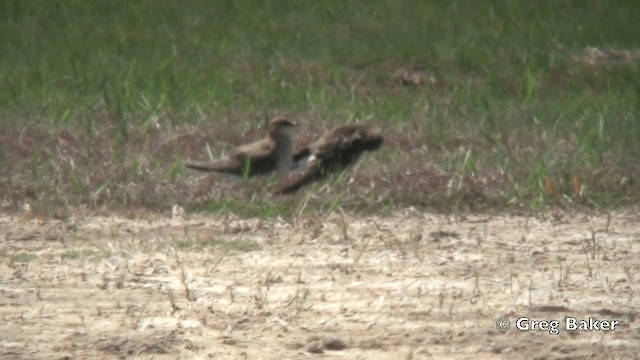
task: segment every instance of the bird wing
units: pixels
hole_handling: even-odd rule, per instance
[[[330,160],[343,157],[352,158],[357,158],[356,153],[361,153],[364,151],[373,151],[380,147],[383,141],[383,136],[379,129],[370,127],[362,124],[348,124],[337,127],[306,146],[301,147],[296,150],[293,155],[293,161],[299,165],[302,164],[304,159]]]
[[[327,134],[323,136],[309,146],[311,152],[316,158],[323,159],[329,159],[341,156],[344,151],[348,151],[354,144],[362,138],[362,134],[366,129],[365,125],[355,124],[348,124],[336,128]]]
[[[288,174],[288,176],[279,181],[274,190],[274,194],[279,195],[291,194],[297,191],[303,187],[315,181],[322,179],[326,174],[322,170],[320,163],[311,163],[301,170],[294,171]]]
[[[330,173],[336,171],[341,171],[358,161],[361,154],[366,151],[372,151],[378,149],[383,143],[383,133],[378,129],[359,124],[347,124],[334,129],[306,147],[298,149],[294,155],[294,160],[300,161],[307,156],[306,162],[301,169],[291,172],[288,176],[280,181],[275,188],[274,193],[282,195],[294,193],[309,184],[324,178]]]
[[[242,162],[243,160],[257,161],[268,158],[274,156],[275,147],[276,147],[275,143],[271,138],[266,138],[255,142],[235,148],[229,156]]]

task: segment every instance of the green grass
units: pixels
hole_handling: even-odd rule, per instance
[[[75,260],[85,258],[83,259],[87,259],[100,260],[108,257],[112,254],[106,251],[82,250],[78,250],[70,249],[61,254],[61,258],[64,260]]]
[[[316,2],[244,1],[212,2],[208,1],[34,1],[4,1],[0,6],[0,143],[0,192],[16,204],[28,197],[63,206],[141,206],[166,209],[188,196],[193,210],[271,217],[295,212],[296,200],[271,199],[267,192],[242,190],[243,184],[230,184],[222,177],[210,184],[220,192],[193,188],[193,173],[179,170],[182,158],[205,158],[207,144],[217,152],[247,140],[233,135],[263,126],[265,117],[285,113],[303,120],[306,129],[314,134],[341,122],[360,120],[388,130],[387,145],[362,163],[355,183],[367,184],[352,189],[346,180],[323,190],[305,207],[332,210],[343,203],[373,211],[394,206],[414,205],[442,211],[489,208],[540,208],[560,201],[543,186],[550,178],[562,193],[562,202],[602,209],[634,204],[640,199],[638,186],[640,149],[640,60],[585,62],[585,48],[639,50],[637,29],[640,6],[630,1],[473,1],[328,1]],[[420,87],[401,87],[390,79],[395,70],[408,64],[420,64],[434,79]],[[453,192],[426,179],[425,171],[463,177],[467,182]],[[566,179],[577,176],[585,187],[582,196],[574,193]],[[495,173],[502,173],[505,181],[482,183],[478,180]],[[422,149],[406,155],[405,148]]]
[[[189,240],[182,240],[177,242],[176,243],[176,248],[183,251],[188,251],[193,247],[195,243],[193,241]]]
[[[273,203],[258,201],[224,200],[217,201],[207,201],[193,204],[189,209],[190,211],[210,213],[232,213],[243,216],[248,217],[275,218],[280,216],[285,217],[290,217],[293,213],[294,209],[286,204],[277,202]]]
[[[9,255],[5,253],[4,256],[8,256],[9,257],[11,262],[30,262],[36,259],[37,259],[38,256],[34,254],[30,253],[20,252],[21,253],[17,253]]]
[[[225,240],[219,239],[210,239],[203,244],[204,247],[213,247],[221,250],[225,252],[247,252],[260,250],[262,248],[260,245],[253,241],[239,239],[232,241]]]
[[[233,252],[248,252],[262,249],[260,245],[252,241],[238,239],[231,241],[220,239],[210,239],[203,242],[195,242],[191,240],[183,240],[176,242],[176,248],[182,251],[200,250],[207,247],[211,247],[216,248],[226,253]]]

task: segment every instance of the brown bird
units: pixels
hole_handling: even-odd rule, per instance
[[[277,170],[280,175],[286,174],[293,166],[293,160],[291,134],[291,129],[298,125],[284,117],[276,117],[270,121],[269,126],[268,136],[261,140],[235,148],[226,158],[211,163],[197,162],[186,162],[185,167],[201,171],[216,172],[249,177],[267,174]]]
[[[357,162],[363,152],[376,150],[383,144],[383,136],[380,129],[372,128],[362,124],[348,124],[337,127],[314,142],[296,152],[293,157],[296,163],[302,162],[307,157],[306,163],[302,169],[290,173],[287,177],[282,179],[276,187],[274,194],[287,194],[295,192],[306,185],[324,178],[331,173],[340,171]]]

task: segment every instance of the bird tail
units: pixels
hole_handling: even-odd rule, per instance
[[[184,163],[184,167],[200,171],[208,172],[212,172],[231,173],[237,170],[235,169],[231,169],[232,167],[229,162],[223,161],[209,163],[203,162],[189,161]]]

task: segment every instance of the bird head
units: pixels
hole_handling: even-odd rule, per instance
[[[269,133],[274,137],[286,136],[290,136],[292,132],[298,125],[294,122],[284,117],[276,117],[271,120],[269,127]]]

